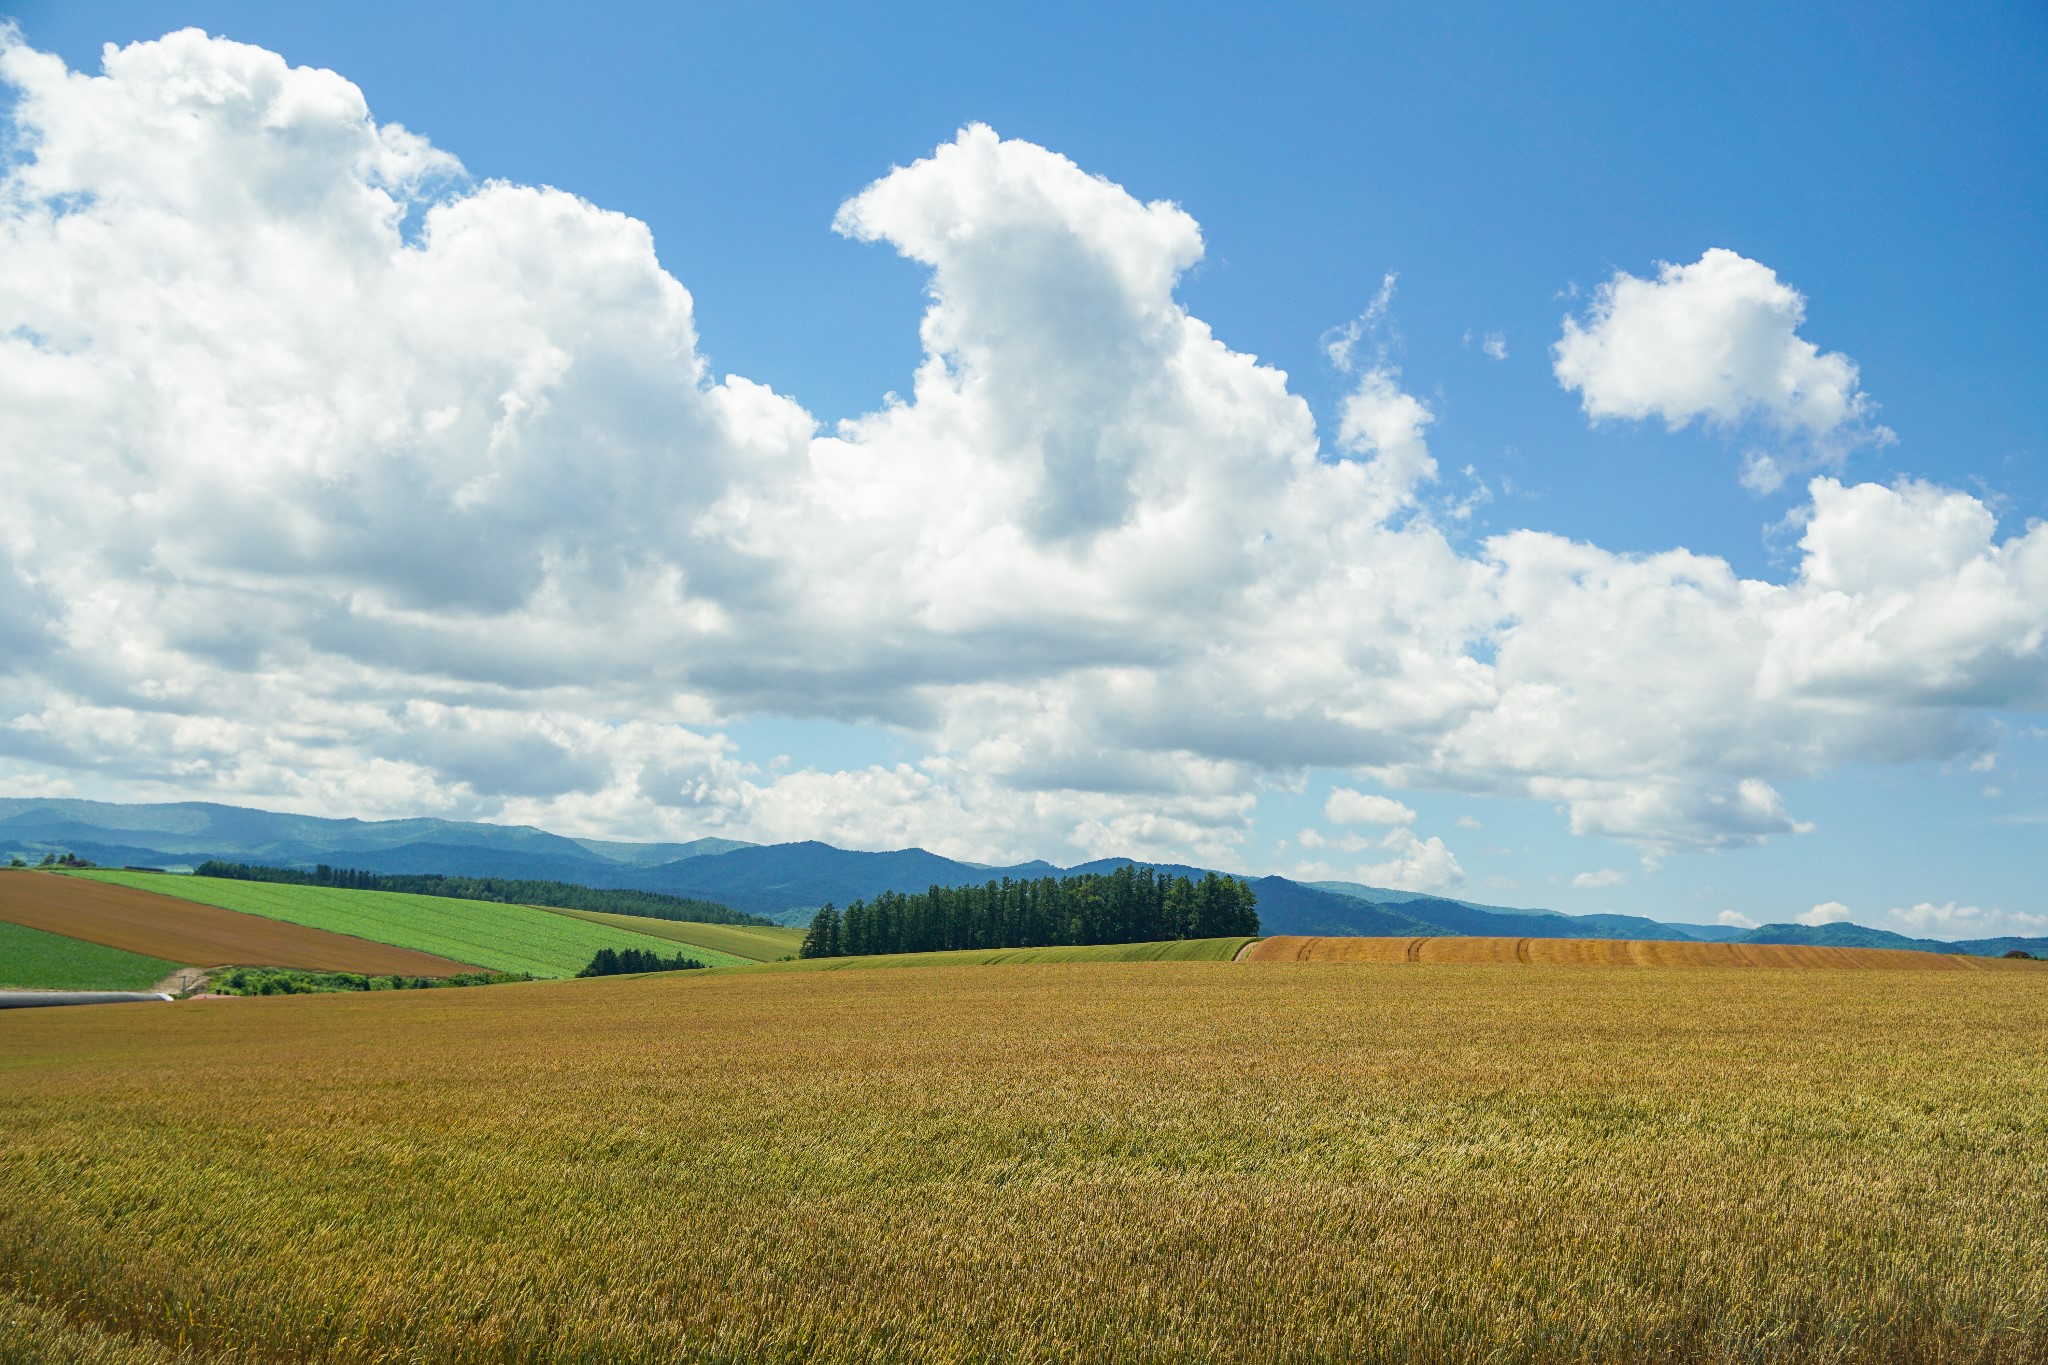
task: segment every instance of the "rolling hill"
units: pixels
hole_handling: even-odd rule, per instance
[[[906,893],[995,880],[1109,871],[1134,860],[1114,857],[1063,869],[1042,861],[995,867],[953,859],[916,848],[879,852],[852,851],[813,841],[764,846],[717,838],[647,843],[568,838],[537,829],[434,819],[371,821],[323,819],[196,802],[136,806],[68,799],[0,798],[0,857],[70,851],[105,865],[188,868],[208,858],[296,867],[321,863],[383,873],[415,873],[552,880],[599,888],[630,888],[700,898],[798,927],[818,908],[893,891]],[[1306,884],[1279,876],[1255,879],[1263,928],[1270,934],[1342,936],[1439,935],[1917,948],[1996,956],[2015,949],[2048,955],[2048,939],[1916,940],[1850,924],[1823,926],[1772,924],[1749,932],[1715,925],[1675,924],[1632,915],[1569,915],[1546,909],[1518,909],[1340,881]],[[1205,869],[1154,864],[1170,872],[1200,875]]]
[[[209,858],[283,866],[312,866],[321,862],[379,872],[515,877],[603,886],[627,886],[634,870],[752,846],[712,837],[681,843],[630,844],[568,838],[533,828],[425,818],[378,821],[301,816],[204,802],[125,804],[62,798],[0,798],[0,853],[36,861],[43,853],[69,851],[104,865],[143,865],[185,869]]]
[[[1796,924],[1770,924],[1741,934],[1732,942],[1757,944],[1802,945],[1850,948],[1899,949],[1938,952],[1968,952],[1976,955],[1999,956],[2011,951],[2029,952],[2037,956],[2048,956],[2048,938],[2002,937],[1954,942],[1912,937],[1844,922],[1815,926]]]
[[[493,970],[551,977],[571,976],[588,964],[599,948],[633,948],[669,957],[675,946],[662,938],[525,906],[388,892],[285,885],[173,875],[104,871],[68,874],[78,879],[129,887],[240,913],[391,945]],[[740,961],[730,955],[702,953],[704,960]]]
[[[193,884],[200,879],[123,874],[64,874],[0,872],[0,921],[185,966],[239,965],[416,976],[448,976],[475,970],[472,959],[368,933],[343,918],[322,924],[284,916],[246,913],[243,907],[156,892],[160,883]]]

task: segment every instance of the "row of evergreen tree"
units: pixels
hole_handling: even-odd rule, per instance
[[[612,888],[596,888],[554,881],[419,874],[385,874],[320,864],[311,870],[245,864],[214,860],[197,866],[194,875],[276,883],[382,891],[594,911],[674,921],[771,926],[775,922],[710,901],[653,892]]]
[[[921,894],[883,893],[870,900],[857,900],[840,912],[829,904],[815,915],[798,955],[806,958],[967,949],[1142,942],[1259,934],[1256,895],[1246,881],[1211,873],[1198,880],[1128,865],[1108,874],[1092,873],[1060,878],[991,881],[981,886],[933,887]]]
[[[615,949],[608,947],[598,949],[591,963],[576,974],[579,978],[621,974],[703,969],[705,965],[702,961],[680,954],[666,958],[653,951],[634,948]]]

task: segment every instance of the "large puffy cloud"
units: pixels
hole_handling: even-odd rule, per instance
[[[1762,492],[1778,487],[1792,468],[1815,461],[1832,463],[1859,442],[1889,439],[1889,432],[1874,424],[1855,363],[1841,352],[1826,353],[1796,333],[1805,318],[1805,299],[1765,265],[1717,247],[1690,265],[1663,264],[1655,281],[1620,272],[1596,290],[1585,320],[1566,317],[1562,337],[1553,349],[1554,370],[1563,387],[1579,393],[1585,411],[1595,419],[1661,417],[1674,431],[1700,418],[1729,428],[1754,418],[1799,445],[1795,451],[1752,451],[1744,480]]]
[[[0,781],[92,781],[127,794],[203,793],[360,814],[436,811],[611,833],[823,837],[871,847],[916,842],[968,857],[1127,853],[1232,862],[1263,783],[1324,766],[1403,786],[1512,794],[1563,805],[1574,828],[1665,849],[1732,846],[1803,828],[1774,785],[1849,761],[1972,753],[1983,708],[2047,706],[2048,529],[2000,539],[1977,499],[1935,487],[1812,484],[1799,570],[1784,583],[1745,580],[1708,555],[1625,555],[1531,531],[1461,549],[1431,502],[1430,412],[1381,360],[1356,377],[1328,447],[1283,374],[1227,347],[1174,297],[1203,240],[1182,209],[1140,201],[1052,152],[975,127],[847,202],[836,227],[925,265],[931,294],[911,397],[824,432],[795,400],[704,365],[687,290],[661,268],[645,226],[561,192],[471,180],[421,137],[376,123],[346,80],[191,31],[111,52],[95,77],[7,40],[0,49],[22,147],[0,186],[0,597]],[[1852,372],[1798,348],[1796,296],[1754,289],[1748,308],[1792,339],[1777,399],[1586,388],[1674,420],[1757,411],[1815,439],[1863,415]],[[836,773],[751,764],[718,731],[753,713],[889,722],[921,749],[916,759]],[[1450,848],[1400,827],[1366,880],[1443,890],[1463,875]],[[1602,328],[1634,307],[1618,285]]]

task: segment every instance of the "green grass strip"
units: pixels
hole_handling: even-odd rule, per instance
[[[559,907],[544,907],[554,913],[658,937],[699,950],[696,955],[709,967],[773,961],[797,953],[805,933],[796,929],[730,925],[698,922],[653,920],[643,917]]]
[[[856,970],[861,969],[940,966],[1153,961],[1232,961],[1243,945],[1256,940],[1248,936],[1124,944],[1086,945],[950,951],[810,959],[765,963],[739,970],[766,972]]]
[[[0,987],[43,989],[145,991],[181,966],[181,964],[0,921]]]
[[[166,874],[95,871],[71,874],[200,903],[422,951],[491,970],[551,977],[571,976],[587,965],[600,947],[635,948],[667,956],[676,951],[667,940],[526,906],[399,893],[288,885]]]

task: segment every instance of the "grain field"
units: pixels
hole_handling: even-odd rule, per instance
[[[1823,968],[1842,970],[1969,972],[2027,971],[2035,964],[1968,955],[1885,949],[1692,942],[1492,937],[1327,937],[1277,936],[1256,941],[1241,957],[1254,962],[1497,964],[1576,966]]]
[[[2048,1356],[2048,970],[1900,972],[1148,962],[819,973],[697,973],[414,993],[12,1013],[0,1031],[0,1309],[103,1360],[395,1362],[960,1361],[2033,1362]]]

